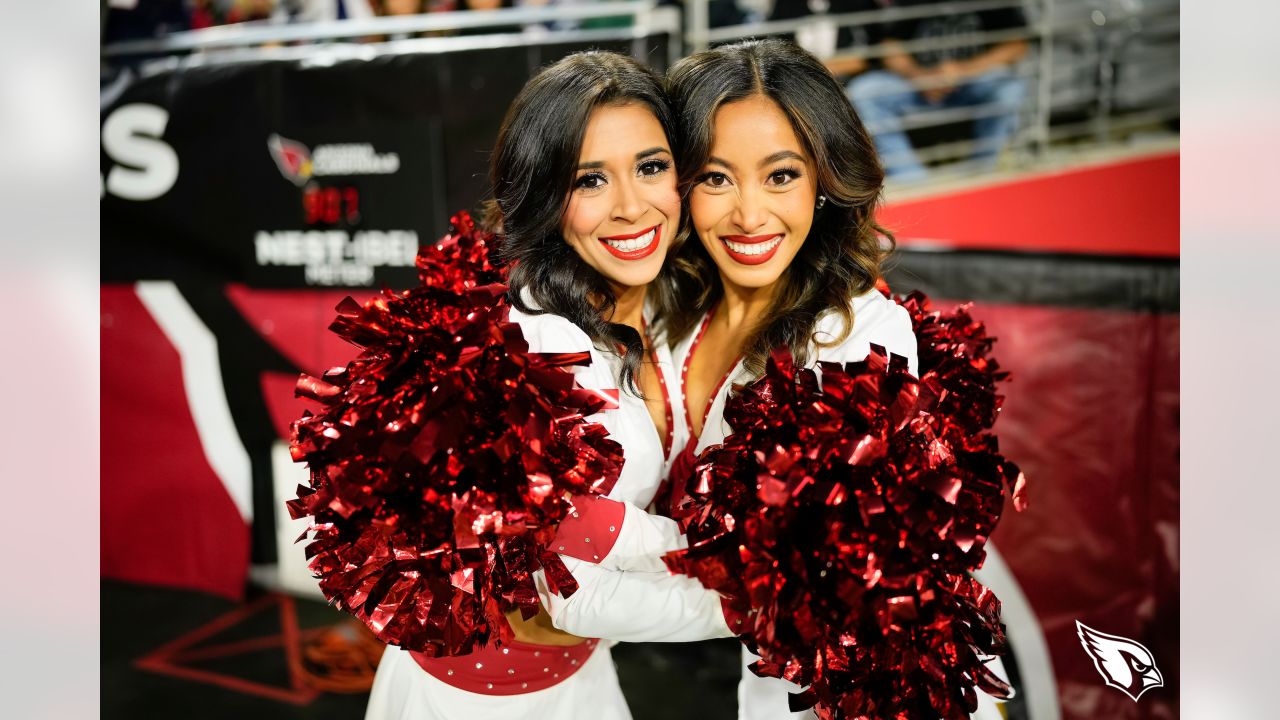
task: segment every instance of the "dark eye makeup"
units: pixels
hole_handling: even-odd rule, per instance
[[[785,167],[772,171],[769,176],[769,180],[778,180],[773,184],[778,185],[784,185],[793,181],[801,177],[802,173],[800,169],[795,167]]]
[[[672,165],[670,161],[665,159],[648,159],[636,164],[636,174],[644,178],[651,178],[670,170]],[[598,189],[609,183],[605,174],[601,172],[589,172],[575,179],[573,189],[592,190]]]
[[[697,179],[697,184],[705,184],[711,187],[723,187],[728,184],[728,178],[724,173],[713,171],[702,173]]]
[[[639,174],[644,177],[650,177],[655,176],[670,169],[672,164],[664,159],[651,159],[643,161],[639,164],[637,169]]]
[[[607,181],[603,173],[595,172],[591,172],[579,177],[574,184],[574,189],[596,189],[603,186]]]

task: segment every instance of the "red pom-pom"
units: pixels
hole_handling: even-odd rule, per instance
[[[431,287],[458,293],[462,293],[480,286],[503,282],[501,273],[492,259],[496,246],[494,235],[478,228],[470,214],[464,211],[452,216],[450,231],[434,244],[420,248],[415,264],[417,268],[420,282],[425,287]]]
[[[541,567],[554,588],[567,595],[577,587],[564,565],[546,547],[577,494],[606,494],[617,480],[622,464],[621,447],[585,417],[606,407],[610,399],[582,389],[564,367],[590,363],[589,353],[531,354],[518,325],[509,322],[501,276],[488,259],[493,237],[476,229],[467,214],[459,214],[449,236],[419,252],[420,286],[404,292],[385,291],[361,306],[348,297],[331,329],[364,350],[353,362],[317,378],[302,376],[297,392],[322,404],[319,414],[307,414],[293,425],[292,458],[309,463],[311,481],[288,506],[293,517],[313,517],[314,540],[305,549],[324,593],[333,603],[364,621],[382,641],[433,656],[465,654],[493,639],[509,640],[511,630],[502,613],[518,607],[529,618],[539,605],[532,574]]]
[[[992,341],[963,307],[946,314],[931,311],[922,294],[899,301],[910,311],[919,346],[921,379],[909,375],[904,358],[890,357],[876,345],[866,361],[844,364],[820,363],[816,371],[797,367],[786,352],[771,357],[764,376],[733,395],[724,412],[733,434],[702,454],[677,514],[688,531],[690,548],[667,556],[668,565],[725,594],[734,610],[749,618],[742,640],[763,658],[752,669],[759,675],[786,678],[809,689],[792,698],[793,710],[814,706],[822,718],[966,717],[977,708],[974,688],[1005,698],[1009,688],[986,668],[979,655],[999,654],[1005,645],[997,598],[968,574],[984,562],[984,544],[1000,518],[1006,491],[1022,506],[1023,479],[1016,466],[1000,455],[990,430],[1000,407],[994,384],[1005,377],[989,354]]]

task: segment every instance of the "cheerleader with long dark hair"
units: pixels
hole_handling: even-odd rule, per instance
[[[574,500],[575,513],[561,525],[550,548],[573,576],[577,591],[561,593],[540,569],[535,579],[544,611],[525,621],[517,610],[506,614],[516,639],[454,657],[433,657],[388,646],[378,670],[366,718],[627,718],[628,714],[605,640],[678,641],[730,636],[718,596],[689,577],[669,575],[654,554],[678,547],[681,539],[673,521],[644,513],[686,437],[678,380],[665,337],[655,332],[647,290],[679,240],[681,206],[671,143],[674,127],[660,83],[650,70],[621,54],[591,52],[573,55],[543,70],[524,87],[507,114],[492,159],[493,198],[485,221],[496,233],[507,274],[510,321],[518,324],[530,353],[582,353],[592,362],[571,369],[579,386],[616,397],[616,406],[586,418],[605,427],[626,456],[620,477],[606,496],[584,495]]]

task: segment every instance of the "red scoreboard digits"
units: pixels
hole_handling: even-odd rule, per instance
[[[360,216],[359,192],[355,186],[344,186],[322,187],[310,184],[303,192],[303,206],[306,224],[310,226],[315,225],[334,225],[344,221],[348,226],[358,223]]]

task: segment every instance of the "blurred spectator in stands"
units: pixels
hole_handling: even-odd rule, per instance
[[[276,11],[276,16],[286,16],[289,22],[302,23],[348,19],[360,19],[374,17],[374,12],[369,0],[279,0]]]
[[[192,0],[190,12],[190,29],[194,30],[207,28],[222,24],[224,20],[224,9],[214,0]]]
[[[482,11],[513,7],[513,0],[374,0],[374,10],[379,16],[402,15],[412,15],[428,13],[475,10]],[[525,29],[518,25],[499,25],[420,33],[415,33],[411,35],[399,34],[388,37],[367,38],[366,40],[375,41],[390,39],[395,40],[407,37],[434,37],[458,35],[479,35],[503,33],[520,33]]]
[[[459,0],[458,9],[463,10],[476,10],[480,11],[514,7],[514,0]]]
[[[407,16],[438,12],[449,12],[457,9],[457,0],[372,0],[371,5],[373,13],[377,16]],[[390,35],[381,35],[362,38],[363,42],[384,42],[390,40],[401,40],[409,38],[432,36],[440,36],[446,34],[442,32],[423,32],[419,33],[394,33]]]
[[[459,10],[470,10],[483,11],[514,7],[513,0],[459,0]],[[519,33],[524,32],[524,27],[519,25],[503,25],[501,26],[494,26],[471,28],[465,28],[459,31],[460,35],[502,34]]]
[[[972,108],[979,114],[974,123],[974,160],[987,167],[994,166],[997,156],[1015,131],[1019,111],[1026,93],[1026,82],[1013,68],[1027,53],[1027,40],[1019,39],[992,42],[973,37],[977,34],[1025,28],[1027,19],[1017,7],[975,11],[954,11],[946,0],[876,0],[883,5],[902,8],[937,5],[937,15],[886,24],[879,29],[887,53],[882,60],[882,68],[870,70],[854,78],[847,86],[850,98],[875,139],[888,175],[895,180],[916,181],[928,176],[904,131],[903,116],[936,108]]]
[[[267,20],[271,19],[276,11],[276,0],[235,0],[231,8],[227,13],[225,22],[229,24]]]
[[[849,54],[849,51],[870,46],[875,43],[870,33],[876,26],[859,25],[840,27],[827,16],[877,10],[881,7],[873,0],[776,0],[768,18],[772,21],[794,20],[802,18],[811,18],[810,22],[796,32],[794,36],[795,42],[821,60],[833,74],[840,78],[846,78],[866,70],[870,66],[865,58]]]
[[[373,7],[375,14],[379,16],[401,16],[421,14],[434,11],[428,6],[428,0],[374,0]],[[456,8],[456,3],[450,3],[448,8],[440,8],[436,11],[452,10]]]

